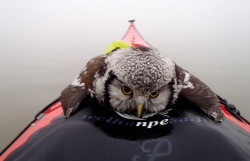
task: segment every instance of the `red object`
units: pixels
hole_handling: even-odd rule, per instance
[[[236,114],[238,117],[239,119],[240,117],[241,121],[239,120],[229,112],[223,104],[221,104],[221,108],[224,113],[225,117],[226,117],[242,128],[248,132],[249,134],[250,132],[250,125],[243,119],[238,115]]]
[[[134,20],[130,20],[129,23],[130,21],[130,25],[128,30],[122,40],[123,40],[135,46],[140,46],[151,47],[151,45],[145,41],[136,28],[134,24]]]

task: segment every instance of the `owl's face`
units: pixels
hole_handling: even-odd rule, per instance
[[[151,48],[129,47],[131,48],[120,49],[112,53],[107,57],[105,62],[107,63],[106,75],[98,78],[96,85],[96,89],[97,97],[104,98],[103,95],[108,96],[109,102],[110,104],[116,111],[126,113],[132,114],[139,117],[141,115],[154,112],[159,112],[165,109],[167,105],[174,101],[175,97],[177,93],[175,74],[175,66],[174,62],[167,57],[159,53],[157,50]]]
[[[133,87],[133,85],[125,83],[120,80],[116,78],[114,78],[109,85],[108,91],[109,97],[109,101],[111,105],[116,111],[126,113],[132,114],[139,117],[144,114],[156,112],[159,112],[165,109],[171,99],[170,98],[172,94],[173,90],[171,85],[165,85],[157,89],[141,90]]]

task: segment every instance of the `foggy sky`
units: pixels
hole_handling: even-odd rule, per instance
[[[137,27],[142,34],[151,44],[159,49],[171,51],[174,50],[194,50],[203,51],[205,47],[207,52],[225,52],[229,51],[242,52],[249,51],[250,33],[250,1],[244,0],[239,1],[235,0],[188,0],[160,0],[156,1],[150,0],[141,1],[137,0],[118,1],[112,0],[101,1],[91,0],[92,1],[76,0],[69,1],[63,0],[44,0],[40,1],[36,0],[0,0],[0,54],[6,54],[22,52],[30,52],[35,53],[40,52],[47,52],[71,50],[80,50],[87,49],[83,45],[89,46],[94,40],[97,46],[104,46],[112,40],[119,39],[123,36],[127,28],[127,21],[135,18]],[[100,53],[100,49],[94,47],[90,50]]]

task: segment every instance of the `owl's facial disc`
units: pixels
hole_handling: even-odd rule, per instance
[[[169,103],[169,99],[172,92],[170,86],[166,85],[155,90],[144,91],[134,88],[130,85],[126,84],[119,80],[115,78],[109,85],[109,89],[108,91],[109,97],[109,101],[111,105],[116,111],[121,112],[132,114],[138,117],[142,116],[144,114],[155,112],[159,112],[165,109],[168,103]]]

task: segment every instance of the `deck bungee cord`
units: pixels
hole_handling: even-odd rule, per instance
[[[224,105],[227,111],[231,113],[229,114],[231,114],[237,119],[243,123],[247,125],[250,125],[250,123],[242,116],[241,115],[239,110],[232,104],[228,103],[227,99],[224,99],[218,95],[217,96],[221,104]]]

